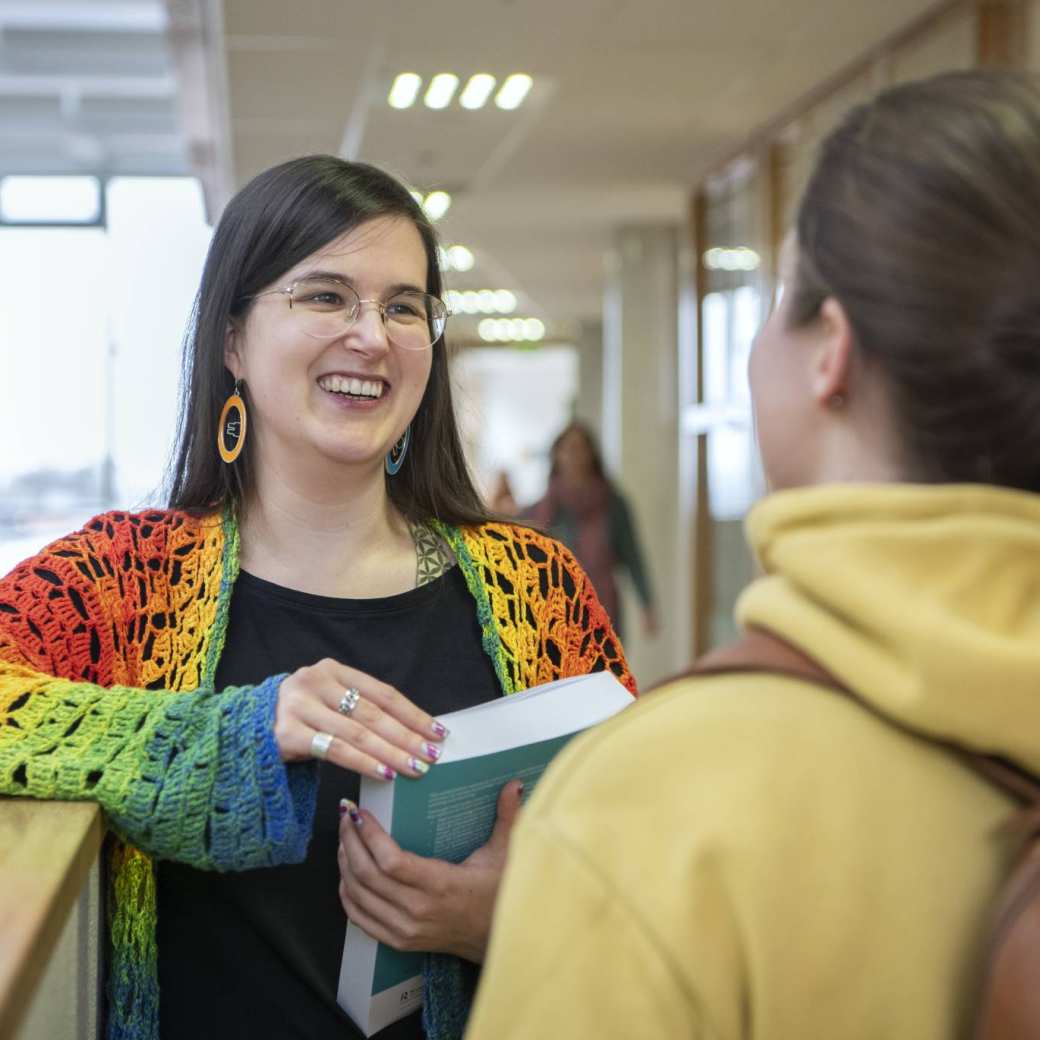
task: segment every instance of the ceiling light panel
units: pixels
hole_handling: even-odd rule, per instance
[[[510,110],[518,108],[523,102],[531,88],[533,81],[529,75],[520,73],[509,75],[504,82],[495,97],[495,104],[502,109]]]
[[[458,104],[466,110],[475,111],[484,108],[499,82],[491,73],[479,72],[471,74],[458,96]],[[426,107],[437,110],[447,109],[455,98],[461,79],[453,72],[442,72],[433,76],[427,85],[423,100]],[[395,76],[387,97],[388,103],[394,109],[406,109],[415,104],[423,85],[423,77],[415,72],[403,72]],[[533,84],[532,77],[524,73],[513,73],[504,80],[495,95],[495,103],[499,109],[510,110],[518,108],[526,98]]]
[[[430,109],[444,109],[450,104],[459,82],[459,77],[452,73],[439,73],[433,77],[424,96],[424,104]]]
[[[415,73],[407,72],[398,75],[395,79],[388,96],[388,102],[394,109],[405,109],[411,107],[415,102],[422,83],[421,77]]]
[[[422,202],[422,206],[428,218],[435,222],[442,218],[447,212],[451,205],[452,199],[450,194],[444,191],[438,190],[429,193]]]
[[[479,73],[470,77],[459,98],[459,102],[462,107],[469,110],[476,110],[482,108],[487,101],[497,82],[494,76],[484,73]]]

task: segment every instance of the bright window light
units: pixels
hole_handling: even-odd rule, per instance
[[[9,176],[0,181],[0,213],[5,221],[12,223],[48,222],[53,223],[90,223],[97,220],[100,212],[100,186],[97,178],[88,176]]]
[[[413,105],[417,97],[422,81],[421,77],[414,73],[401,73],[395,78],[388,96],[388,102],[394,109],[405,109]]]
[[[509,110],[515,109],[522,104],[533,84],[532,78],[528,74],[518,73],[509,76],[504,82],[495,97],[495,103],[499,108]]]
[[[441,73],[434,76],[430,83],[424,96],[424,102],[427,107],[433,109],[445,109],[451,101],[459,82],[459,77],[452,73]]]
[[[471,110],[480,109],[487,101],[496,84],[496,77],[485,73],[479,73],[471,76],[459,98],[460,104],[463,108]]]
[[[452,200],[450,194],[444,191],[433,191],[427,195],[422,205],[426,214],[431,221],[437,221],[446,214],[451,205]]]

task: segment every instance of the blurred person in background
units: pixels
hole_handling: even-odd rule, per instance
[[[746,529],[765,575],[748,587],[736,608],[741,626],[778,636],[854,692],[846,697],[797,675],[747,671],[677,680],[569,747],[544,778],[516,830],[468,1039],[686,1037],[944,1040],[971,1032],[991,914],[1016,852],[1013,798],[938,741],[1000,758],[1028,774],[1040,774],[1040,91],[1027,77],[976,70],[895,87],[851,112],[824,141],[781,261],[786,290],[754,345],[749,371],[761,451],[772,494],[753,508]]]
[[[545,529],[570,547],[593,584],[619,635],[623,635],[622,607],[616,579],[616,570],[621,567],[629,574],[641,605],[643,631],[646,636],[654,636],[658,629],[653,593],[631,510],[624,496],[606,475],[600,454],[591,430],[581,422],[573,421],[560,432],[550,447],[550,476],[546,494],[526,511],[526,518]]]
[[[618,642],[588,580],[563,546],[529,529],[489,522],[464,464],[451,399],[436,237],[407,188],[374,167],[316,155],[286,163],[257,176],[228,204],[212,239],[186,349],[181,423],[167,510],[104,514],[21,564],[0,582],[0,794],[97,802],[108,815],[109,930],[107,1032],[111,1038],[358,1037],[335,1001],[347,913],[371,935],[399,949],[426,951],[424,1024],[413,1014],[379,1035],[392,1038],[458,1037],[468,1009],[467,991],[482,955],[520,785],[504,786],[492,840],[461,865],[404,854],[375,822],[340,843],[340,799],[357,800],[361,776],[419,781],[438,760],[446,733],[433,717],[555,678],[609,668],[635,692]]]

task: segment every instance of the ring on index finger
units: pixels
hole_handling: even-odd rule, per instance
[[[345,716],[350,716],[357,706],[360,699],[360,691],[354,687],[347,688],[340,701],[337,709],[339,713]]]

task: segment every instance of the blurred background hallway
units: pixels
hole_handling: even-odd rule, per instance
[[[733,601],[754,570],[741,538],[742,517],[764,488],[756,460],[745,367],[754,333],[776,294],[777,255],[817,141],[846,109],[887,84],[981,64],[1040,69],[1040,0],[748,0],[736,5],[693,0],[447,0],[431,5],[391,0],[0,0],[0,566],[3,570],[100,510],[158,503],[177,405],[180,343],[214,222],[231,194],[257,172],[291,156],[323,151],[384,166],[415,188],[441,236],[460,415],[472,469],[489,497],[506,477],[519,510],[545,493],[551,441],[574,418],[595,431],[607,471],[631,505],[656,597],[657,632],[628,625],[625,643],[639,684],[647,687],[730,635]],[[55,982],[90,947],[87,925],[34,974],[57,973],[37,993],[64,993],[68,1000],[15,1001],[0,991],[0,1036],[21,1021],[26,1036],[86,1036],[96,993]],[[622,579],[628,616],[638,615],[634,588]]]

